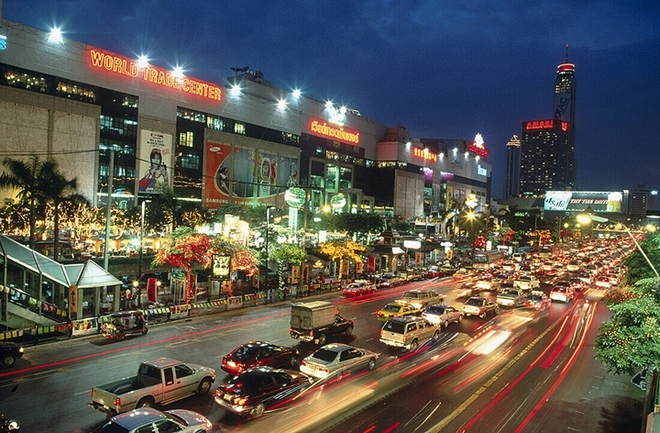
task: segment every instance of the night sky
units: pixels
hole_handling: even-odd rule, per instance
[[[129,56],[147,55],[151,63],[163,67],[183,66],[184,74],[223,85],[234,67],[249,67],[281,89],[300,88],[305,95],[359,110],[363,116],[381,124],[407,127],[412,137],[472,140],[477,133],[482,133],[493,167],[493,198],[504,197],[505,144],[514,134],[521,135],[521,121],[551,119],[556,66],[564,62],[568,43],[568,62],[576,64],[576,154],[578,162],[578,189],[585,191],[634,189],[637,184],[648,184],[653,189],[660,189],[660,1],[596,1],[582,0],[518,1],[417,1],[395,0],[274,1],[78,0],[1,0],[3,18],[44,30],[60,25],[65,37]]]

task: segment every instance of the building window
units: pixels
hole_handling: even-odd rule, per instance
[[[56,92],[62,96],[72,99],[87,102],[92,102],[96,101],[96,94],[93,88],[78,83],[61,80],[57,83]]]
[[[123,106],[126,107],[134,108],[138,108],[138,98],[134,96],[126,95],[125,95],[123,99]]]
[[[241,135],[245,135],[245,124],[244,124],[240,122],[236,122],[234,126],[234,133],[237,134]]]
[[[199,155],[191,154],[183,154],[180,158],[180,167],[187,169],[200,169],[200,159]]]
[[[47,93],[47,81],[45,77],[24,71],[21,71],[10,69],[5,72],[5,81],[7,85],[43,93]]]
[[[179,135],[179,145],[181,146],[190,147],[194,147],[194,134],[191,130],[186,132],[181,132]]]

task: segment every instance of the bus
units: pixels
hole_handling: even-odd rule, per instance
[[[473,268],[478,269],[487,269],[492,267],[501,262],[505,257],[504,251],[494,250],[490,250],[492,251],[479,252],[474,255],[473,262]]]

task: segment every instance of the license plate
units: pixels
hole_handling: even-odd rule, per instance
[[[232,394],[224,394],[223,397],[223,399],[227,401],[231,401],[232,396],[230,395]]]

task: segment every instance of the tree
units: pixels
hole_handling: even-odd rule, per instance
[[[366,250],[366,247],[355,242],[351,241],[342,242],[336,241],[328,241],[330,242],[325,242],[320,245],[320,252],[325,255],[329,256],[333,260],[339,260],[339,278],[341,278],[344,273],[343,265],[344,267],[343,259],[348,259],[357,262],[361,262],[362,260],[358,252],[362,252]]]
[[[358,241],[363,241],[368,234],[382,232],[385,226],[384,219],[379,215],[374,213],[361,212],[357,213],[345,213],[334,215],[331,221],[331,228],[340,232],[346,232],[350,238],[356,237]]]
[[[284,284],[282,269],[282,264],[286,263],[290,265],[299,265],[303,263],[307,255],[305,249],[302,248],[295,244],[285,243],[277,243],[269,253],[269,257],[276,261],[280,264],[278,273],[279,283],[279,287],[282,288]]]
[[[60,220],[60,205],[65,201],[71,197],[71,193],[75,192],[77,185],[77,178],[67,179],[60,172],[51,172],[51,177],[44,182],[42,193],[46,201],[52,202],[53,208],[53,260],[57,261],[59,256],[59,242]],[[83,196],[78,196],[78,200]]]
[[[33,155],[26,161],[9,158],[3,159],[3,164],[8,170],[0,175],[0,188],[9,189],[15,189],[17,198],[21,201],[27,204],[29,221],[29,244],[30,248],[35,248],[36,207],[40,204],[44,204],[44,198],[43,191],[46,186],[45,182],[52,178],[56,170],[57,165],[55,161],[51,160],[40,160],[37,155]]]

